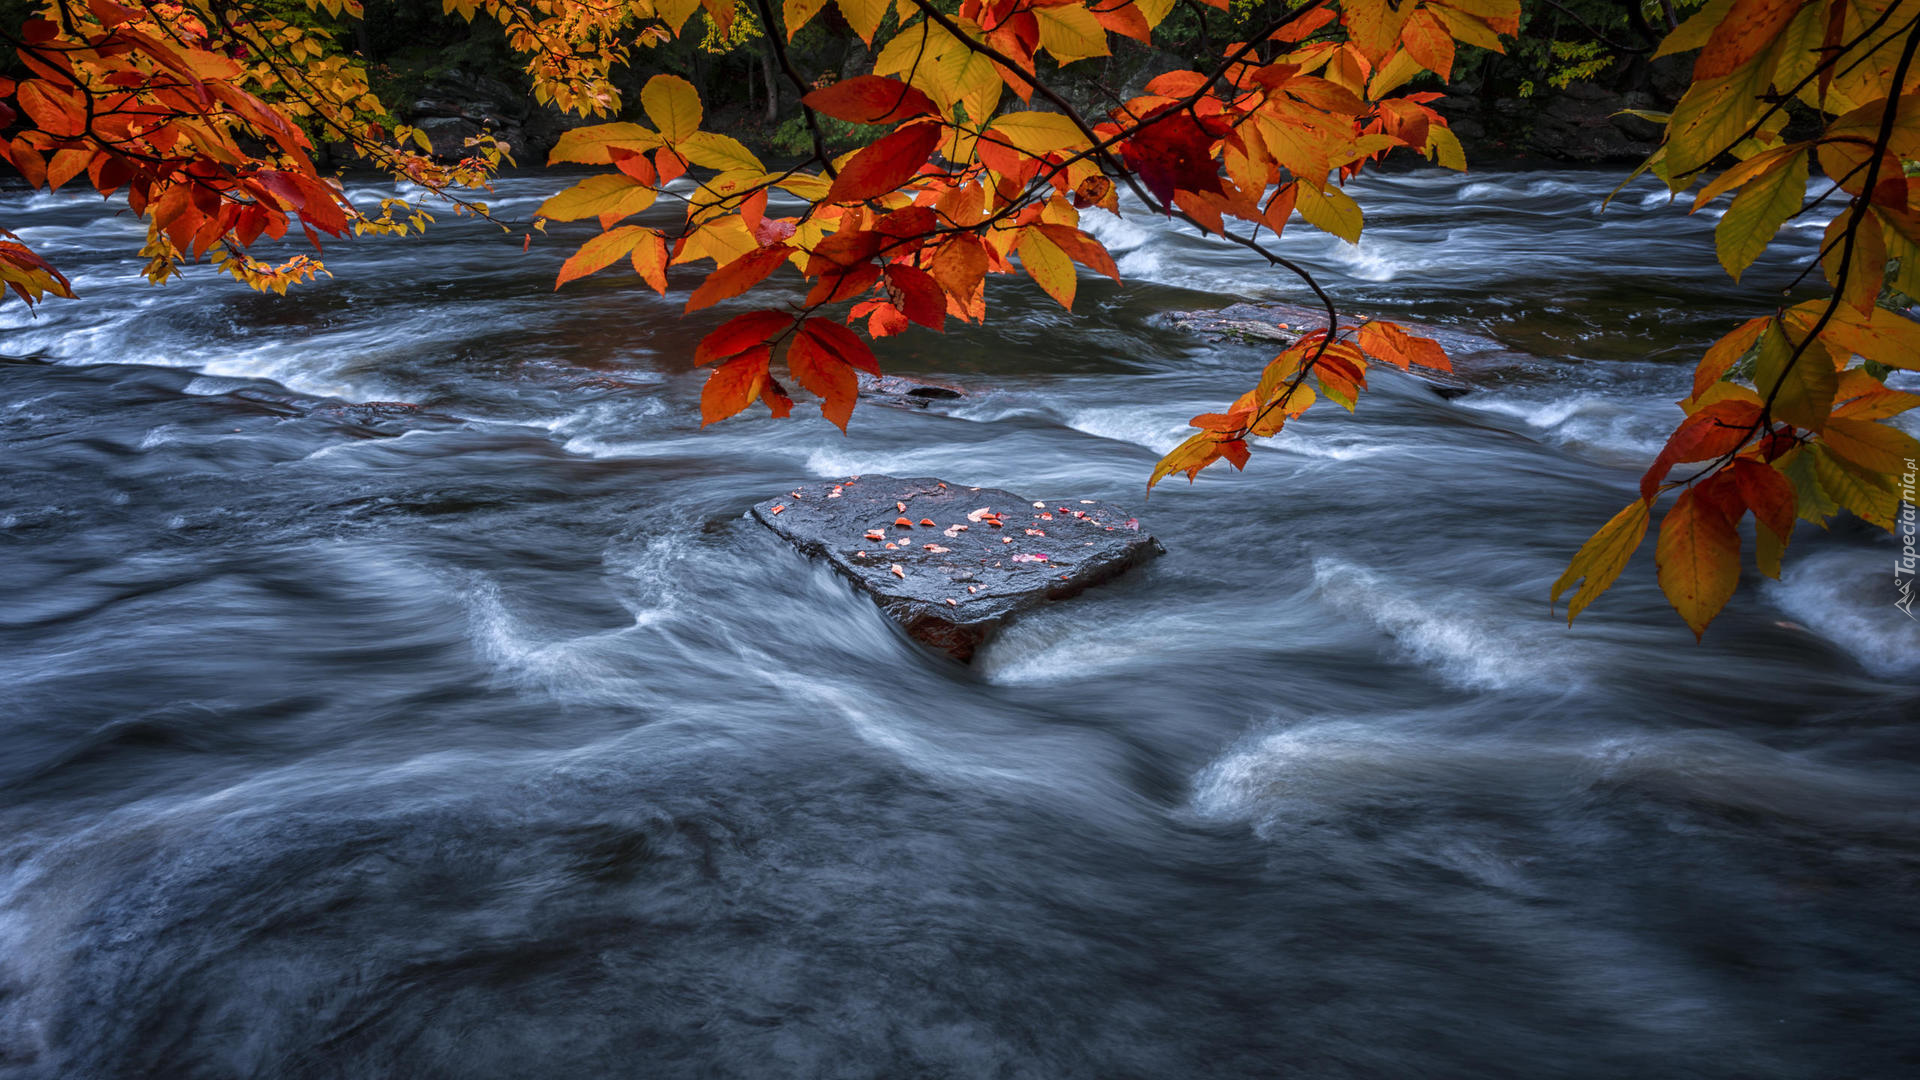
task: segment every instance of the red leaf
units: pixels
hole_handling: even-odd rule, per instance
[[[763,345],[792,325],[792,316],[776,310],[763,310],[746,313],[736,317],[705,336],[695,350],[694,359],[697,366],[736,356]]]
[[[689,299],[684,310],[688,313],[699,310],[743,292],[762,281],[787,260],[793,249],[784,244],[775,244],[750,252],[711,272]]]
[[[863,293],[879,279],[881,272],[880,266],[869,262],[842,269],[833,270],[823,275],[809,292],[804,302],[809,307],[845,300]]]
[[[1778,537],[1784,539],[1791,534],[1797,513],[1797,497],[1792,481],[1773,467],[1742,458],[1732,462],[1733,478],[1740,497],[1753,512],[1757,521],[1764,525]]]
[[[807,318],[800,328],[800,334],[812,338],[816,344],[851,366],[875,376],[880,376],[880,369],[870,347],[852,331],[840,324],[821,318]]]
[[[1674,464],[1712,459],[1735,450],[1745,442],[1760,414],[1760,407],[1754,403],[1737,400],[1724,400],[1710,405],[1691,415],[1676,429],[1661,452],[1642,478],[1640,487],[1642,498],[1651,500]]]
[[[1124,159],[1159,201],[1170,207],[1175,190],[1223,194],[1218,165],[1210,154],[1216,138],[1188,113],[1157,119],[1175,106],[1167,105],[1148,113],[1142,120],[1154,120],[1120,145]]]
[[[795,379],[806,389],[820,398],[822,414],[844,432],[854,406],[858,387],[854,370],[833,350],[823,345],[818,337],[808,332],[809,328],[804,325],[787,350],[786,362]]]
[[[906,184],[927,161],[931,153],[940,143],[943,130],[942,124],[921,122],[899,129],[857,152],[842,169],[828,192],[827,202],[860,202],[890,194]]]
[[[894,265],[885,269],[889,293],[896,307],[909,319],[936,331],[943,330],[946,314],[946,297],[938,282],[927,272],[910,266]]]
[[[935,105],[926,94],[895,79],[873,75],[859,75],[808,93],[802,99],[802,104],[824,114],[852,123],[869,124],[897,123],[912,117],[938,114]]]

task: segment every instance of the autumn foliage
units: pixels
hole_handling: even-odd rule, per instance
[[[844,430],[855,407],[859,373],[879,374],[869,339],[987,318],[986,277],[1019,273],[1071,309],[1082,269],[1120,280],[1113,259],[1079,221],[1088,208],[1164,215],[1243,246],[1312,287],[1327,319],[1280,353],[1224,410],[1192,418],[1195,433],[1159,462],[1148,481],[1249,459],[1249,447],[1323,399],[1353,411],[1374,367],[1449,369],[1440,346],[1387,322],[1348,323],[1312,276],[1282,254],[1285,230],[1306,225],[1357,243],[1364,215],[1343,185],[1390,152],[1464,169],[1462,148],[1417,80],[1449,79],[1460,45],[1496,50],[1519,28],[1519,0],[1313,0],[1286,7],[1200,70],[1168,70],[1096,114],[1078,109],[1049,81],[1060,68],[1108,54],[1117,36],[1151,44],[1174,0],[830,0],[872,51],[873,72],[813,86],[798,73],[784,46],[829,0],[753,1],[813,135],[813,154],[797,165],[772,169],[732,136],[706,129],[703,102],[685,78],[654,75],[628,110],[610,76],[703,11],[725,35],[734,0],[444,0],[447,11],[501,23],[542,100],[594,116],[636,115],[566,132],[549,161],[600,168],[544,202],[536,221],[595,221],[601,230],[565,260],[555,286],[621,266],[664,295],[669,267],[708,265],[688,312],[747,296],[774,275],[798,275],[807,288],[801,303],[744,308],[701,340],[692,361],[711,368],[700,403],[706,425],[757,405],[787,417],[796,387]],[[1818,261],[1834,294],[1747,321],[1705,353],[1676,430],[1629,505],[1583,547],[1553,590],[1575,616],[1618,576],[1670,493],[1656,548],[1660,584],[1697,634],[1729,598],[1739,577],[1740,523],[1752,513],[1758,566],[1775,575],[1797,519],[1821,522],[1840,508],[1889,528],[1897,505],[1891,479],[1920,448],[1885,420],[1920,401],[1884,385],[1887,369],[1920,367],[1920,325],[1881,301],[1887,289],[1920,296],[1920,121],[1913,57],[1920,40],[1920,0],[1712,0],[1665,41],[1662,53],[1698,50],[1692,86],[1668,118],[1666,143],[1643,167],[1702,205],[1732,195],[1715,237],[1723,263],[1737,279],[1790,217],[1838,204]],[[313,132],[468,210],[505,153],[484,137],[455,165],[433,162],[417,133],[390,122],[357,65],[318,31],[296,29],[250,3],[53,1],[12,42],[33,78],[2,86],[17,133],[0,151],[34,186],[58,187],[81,178],[146,219],[149,276],[161,281],[182,261],[207,257],[254,287],[279,289],[325,270],[312,255],[269,266],[246,254],[255,241],[299,229],[317,251],[325,237],[421,228],[430,220],[423,202],[357,208],[312,164]],[[72,291],[59,272],[10,235],[0,246],[0,276],[27,303]],[[876,138],[851,153],[829,154],[820,119],[872,127]],[[685,211],[669,229],[631,221],[664,198]],[[1805,187],[1816,166],[1834,190],[1809,204]],[[352,0],[306,0],[308,6],[357,18]],[[1788,120],[1810,116],[1818,132],[1788,141]],[[773,217],[776,191],[801,210]]]

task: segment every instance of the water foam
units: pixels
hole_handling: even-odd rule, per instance
[[[1894,606],[1897,597],[1893,546],[1889,545],[1874,551],[1825,551],[1787,560],[1780,581],[1766,583],[1763,594],[1786,614],[1847,653],[1877,676],[1906,677],[1920,675],[1920,623]]]
[[[1426,597],[1411,585],[1337,558],[1322,556],[1314,559],[1314,583],[1323,598],[1337,609],[1364,618],[1390,637],[1408,658],[1435,671],[1446,682],[1468,689],[1564,691],[1580,677],[1577,655],[1538,636],[1538,611],[1526,616],[1495,611],[1484,601],[1455,590],[1444,596]]]

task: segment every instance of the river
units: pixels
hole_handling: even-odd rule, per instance
[[[1232,471],[1143,490],[1155,457],[1247,385],[1271,352],[1168,329],[1160,313],[1245,298],[1303,301],[1299,285],[1236,248],[1142,217],[1088,222],[1116,252],[1127,286],[1086,278],[1071,316],[1022,278],[992,283],[988,324],[882,341],[886,367],[963,386],[968,400],[923,412],[863,406],[844,437],[804,402],[788,422],[753,413],[700,431],[691,345],[735,308],[677,317],[696,275],[676,273],[667,299],[611,271],[553,294],[556,267],[586,231],[566,227],[532,245],[473,222],[329,249],[334,275],[283,299],[253,294],[204,268],[163,289],[139,281],[137,221],[80,195],[5,195],[4,222],[73,274],[84,301],[0,312],[0,1077],[702,1077],[1207,1078],[1890,1077],[1920,1069],[1920,626],[1895,609],[1891,539],[1853,522],[1798,530],[1780,583],[1754,574],[1698,646],[1654,587],[1651,547],[1571,630],[1546,599],[1569,554],[1622,504],[1675,420],[1700,348],[1788,287],[1823,223],[1801,222],[1736,286],[1712,260],[1712,210],[1691,217],[1643,182],[1597,214],[1617,175],[1571,171],[1391,174],[1355,185],[1369,222],[1359,248],[1302,229],[1282,241],[1350,307],[1485,334],[1514,351],[1452,401],[1388,371],[1352,417],[1324,404]],[[747,506],[807,479],[885,472],[1127,505],[1169,549],[1146,569],[1017,623],[966,669],[913,646],[865,598],[748,519]],[[524,218],[557,181],[534,173],[501,182],[496,209]]]

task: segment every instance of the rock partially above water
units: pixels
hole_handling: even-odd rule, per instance
[[[1164,551],[1160,544],[1120,508],[1086,499],[1040,504],[1003,490],[952,485],[932,478],[901,479],[868,474],[843,481],[808,484],[752,507],[755,518],[807,554],[822,556],[874,599],[917,640],[966,663],[997,628],[1016,613],[1072,596]]]
[[[1163,317],[1168,326],[1205,335],[1216,341],[1228,340],[1285,347],[1306,333],[1325,326],[1325,310],[1275,302],[1252,303],[1240,302],[1219,309],[1169,312]],[[1491,339],[1450,329],[1395,319],[1398,324],[1411,333],[1437,340],[1447,352],[1455,370],[1447,373],[1417,366],[1406,373],[1431,387],[1440,397],[1452,398],[1467,393],[1487,377],[1533,360]],[[1350,325],[1354,318],[1351,314],[1343,316],[1343,324]]]
[[[958,387],[891,375],[875,376],[858,372],[858,393],[862,400],[898,408],[925,409],[935,402],[963,401],[968,395]]]

